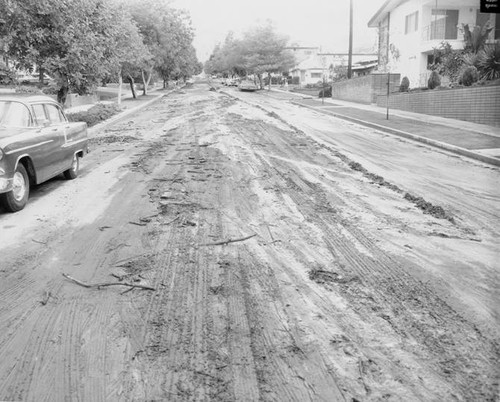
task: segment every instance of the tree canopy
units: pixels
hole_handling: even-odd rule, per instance
[[[275,32],[274,28],[269,22],[265,25],[252,28],[244,34],[242,39],[236,39],[232,33],[228,34],[224,42],[215,47],[209,59],[205,64],[205,72],[209,74],[221,74],[225,76],[229,76],[251,74],[258,76],[260,81],[263,73],[276,73],[285,72],[295,64],[295,60],[293,54],[286,48],[288,40],[288,38]]]
[[[110,80],[114,77],[136,77],[142,75],[147,82],[155,72],[164,79],[169,79],[174,71],[180,77],[188,77],[200,68],[192,45],[193,33],[189,17],[186,13],[173,9],[163,0],[144,0],[123,4],[116,0],[0,0],[0,42],[3,47],[2,52],[20,68],[30,70],[37,68],[43,81],[44,72],[52,75],[57,81],[63,92],[71,89],[81,93],[89,92],[104,79]]]

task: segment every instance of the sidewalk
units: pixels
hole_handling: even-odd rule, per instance
[[[104,130],[109,126],[122,119],[147,107],[180,88],[178,87],[165,90],[161,88],[156,88],[149,90],[147,95],[140,94],[135,100],[131,95],[124,96],[120,105],[122,111],[100,123],[88,128],[88,133],[89,137],[95,137],[99,132]],[[66,113],[71,113],[89,109],[91,107],[96,105],[94,104],[80,106],[65,110]],[[98,103],[117,103],[112,101],[104,101]]]
[[[389,120],[386,119],[386,109],[375,106],[343,101],[329,98],[324,100],[324,105],[321,99],[308,97],[301,94],[286,93],[297,96],[291,103],[312,109],[318,112],[330,115],[385,132],[414,140],[493,165],[500,166],[500,128],[458,120],[420,114],[397,110],[389,110]],[[278,90],[273,90],[279,92],[286,92]]]

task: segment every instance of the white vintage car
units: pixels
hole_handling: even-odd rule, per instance
[[[6,211],[15,212],[24,208],[29,198],[30,186],[42,183],[62,173],[68,179],[73,179],[77,177],[79,169],[79,159],[88,152],[87,123],[79,122],[68,122],[59,104],[50,97],[44,96],[9,95],[0,97],[0,202]]]

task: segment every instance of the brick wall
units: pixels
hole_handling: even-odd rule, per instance
[[[332,98],[369,104],[377,102],[377,97],[378,95],[387,93],[387,86],[388,74],[384,73],[373,73],[367,76],[357,77],[352,79],[334,83],[332,89]],[[399,90],[400,74],[390,74],[390,92]]]
[[[483,87],[461,88],[442,90],[429,90],[421,92],[405,93],[395,93],[390,95],[389,100],[389,107],[395,109],[456,119],[495,126],[500,126],[500,86],[481,86]],[[377,98],[377,106],[386,107],[386,95],[379,95]]]

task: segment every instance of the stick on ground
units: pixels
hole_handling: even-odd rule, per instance
[[[88,288],[97,288],[113,286],[127,286],[131,288],[138,288],[147,290],[151,290],[155,291],[156,289],[152,287],[143,285],[133,284],[125,282],[100,283],[94,284],[88,284],[84,282],[78,280],[64,273],[62,273],[63,276],[73,282],[81,286]]]
[[[242,238],[234,239],[229,239],[222,241],[210,243],[201,244],[201,246],[205,246],[222,245],[228,245],[226,244],[244,241],[256,236],[258,234],[253,234]]]

